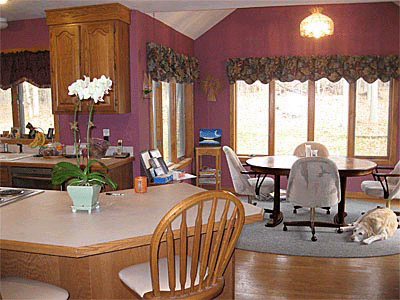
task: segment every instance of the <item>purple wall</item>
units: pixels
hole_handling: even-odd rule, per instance
[[[49,48],[49,32],[48,27],[45,19],[29,19],[31,20],[12,21],[8,22],[8,27],[0,31],[0,50],[10,49],[14,49],[33,48],[38,47]]]
[[[394,54],[399,53],[399,6],[392,3],[374,3],[369,4],[323,5],[324,13],[333,19],[335,23],[335,31],[333,36],[319,39],[309,39],[301,38],[299,34],[299,23],[310,14],[311,6],[291,6],[281,7],[240,9],[235,11],[195,41],[195,50],[201,69],[201,80],[209,74],[220,80],[223,88],[216,102],[208,102],[204,94],[196,88],[195,101],[195,134],[199,128],[222,128],[223,134],[222,144],[230,145],[230,109],[229,86],[225,71],[226,62],[228,58],[242,57],[328,55],[340,54],[347,55],[375,55]],[[366,178],[351,178],[348,183],[350,191],[359,191],[360,181]],[[229,176],[223,176],[222,186],[227,186],[231,185]],[[229,174],[225,158],[223,154],[223,174]]]
[[[112,115],[94,114],[93,121],[96,126],[92,131],[92,136],[102,138],[102,128],[109,128],[111,132],[110,141],[112,145],[116,145],[118,139],[122,139],[125,146],[133,146],[136,159],[134,163],[134,176],[140,175],[140,169],[139,152],[150,148],[149,116],[150,100],[142,98],[142,91],[143,73],[146,69],[146,43],[150,41],[172,48],[179,53],[191,56],[194,56],[194,41],[149,16],[138,11],[133,10],[131,14],[130,37],[130,62],[131,92],[131,114]],[[7,29],[1,31],[1,44],[0,46],[1,50],[40,47],[49,47],[49,29],[44,18],[10,22]],[[61,142],[67,144],[73,144],[73,136],[69,125],[73,120],[73,115],[60,115],[60,122]],[[86,128],[87,119],[87,115],[79,115],[80,128]]]
[[[136,158],[141,150],[149,149],[149,101],[141,97],[143,74],[146,64],[146,42],[151,41],[173,48],[176,52],[198,57],[200,64],[201,80],[210,74],[219,79],[223,85],[223,89],[216,102],[208,102],[205,95],[195,85],[195,141],[198,141],[198,129],[202,127],[217,127],[223,130],[223,144],[230,144],[229,86],[225,73],[226,58],[237,57],[258,56],[347,54],[358,55],[399,53],[399,7],[392,3],[374,3],[370,4],[323,5],[325,13],[335,21],[335,32],[333,36],[317,40],[300,38],[298,31],[299,22],[308,15],[312,6],[295,6],[247,9],[238,9],[195,41],[179,33],[149,16],[137,11],[131,11],[130,40],[131,102],[131,113],[119,115],[94,115],[94,122],[97,127],[93,131],[93,136],[100,137],[102,128],[111,128],[111,142],[114,146],[118,139],[123,139],[125,145],[134,145]],[[9,22],[9,27],[0,33],[0,50],[49,46],[49,31],[45,19],[34,19]],[[73,117],[65,114],[61,118],[62,143],[72,143],[72,135],[68,125]],[[223,158],[223,186],[231,185],[225,158]],[[350,191],[359,191],[359,181],[366,178],[356,178],[349,180]],[[134,175],[139,175],[139,160],[134,161]],[[86,119],[82,116],[81,128],[85,127]],[[399,138],[397,142],[400,149]]]

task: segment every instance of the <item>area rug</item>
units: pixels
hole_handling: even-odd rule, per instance
[[[237,248],[246,250],[276,254],[300,256],[321,257],[340,257],[351,258],[370,257],[400,254],[400,229],[396,230],[395,234],[387,240],[374,242],[370,245],[366,245],[362,243],[352,242],[349,239],[351,232],[337,233],[335,228],[326,228],[316,227],[317,242],[311,241],[311,231],[309,227],[296,227],[292,226],[288,227],[288,231],[283,231],[283,222],[274,228],[264,226],[270,214],[264,214],[264,221],[246,225],[244,225],[242,232],[237,243]],[[371,203],[354,200],[346,200],[346,211],[348,214],[345,220],[348,223],[355,221],[362,213],[378,206],[378,204]],[[301,220],[309,220],[309,210],[305,208],[298,209],[297,214],[293,214],[293,204],[283,201],[281,204],[281,210],[286,221]],[[337,207],[331,209],[331,214],[327,215],[325,210],[321,209],[316,209],[316,220],[331,222],[333,217],[337,212]],[[257,206],[265,208],[272,208],[273,202],[258,201]]]

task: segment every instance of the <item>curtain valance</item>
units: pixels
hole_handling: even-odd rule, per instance
[[[199,68],[198,61],[196,58],[178,54],[172,49],[149,42],[151,43],[147,43],[147,69],[152,79],[156,81],[169,81],[174,78],[179,83],[194,83],[199,77]]]
[[[27,81],[41,88],[45,88],[50,87],[51,82],[50,69],[50,59],[49,50],[35,52],[25,51],[10,53],[1,53],[0,59],[1,63],[1,71],[0,88],[7,89],[20,83],[26,80]]]
[[[399,55],[377,56],[351,56],[337,55],[335,56],[313,56],[305,57],[299,56],[247,58],[232,58],[227,61],[227,73],[228,79],[231,84],[238,80],[244,80],[246,83],[251,84],[258,80],[265,84],[274,79],[284,82],[289,82],[294,80],[298,80],[302,82],[309,80],[315,81],[322,78],[326,78],[333,82],[338,82],[341,78],[345,78],[349,83],[353,83],[362,77],[366,82],[371,83],[379,79],[386,82],[393,78],[400,79],[400,62]]]

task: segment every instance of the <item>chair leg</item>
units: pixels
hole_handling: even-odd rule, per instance
[[[293,211],[294,214],[297,214],[297,209],[299,209],[303,207],[301,206],[295,205]]]
[[[311,208],[310,221],[310,225],[312,233],[312,236],[311,240],[313,241],[317,241],[317,239],[315,235],[315,208]]]
[[[327,210],[326,213],[327,214],[329,215],[330,213],[330,207],[323,207],[321,208]]]
[[[295,205],[293,211],[294,214],[297,214],[297,209],[299,209],[303,207],[301,206]],[[330,209],[332,208],[328,207],[321,207],[321,208],[326,210],[326,214],[330,215],[328,214],[330,214]]]

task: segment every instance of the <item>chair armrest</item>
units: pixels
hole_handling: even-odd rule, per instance
[[[400,174],[382,173],[372,173],[374,180],[379,181],[383,189],[384,194],[384,198],[387,199],[389,196],[389,189],[387,179],[389,177],[400,177]]]
[[[371,175],[375,176],[384,177],[400,177],[400,174],[384,173],[374,173]]]
[[[258,172],[252,171],[241,171],[241,174],[246,174],[250,175],[259,174]]]
[[[374,168],[377,170],[383,170],[385,169],[389,170],[393,170],[395,168],[392,166],[378,166]]]

